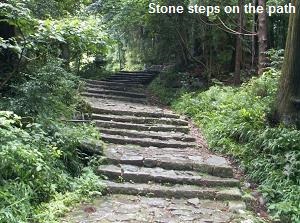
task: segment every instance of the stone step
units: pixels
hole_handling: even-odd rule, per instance
[[[136,138],[145,138],[156,139],[166,141],[170,140],[174,140],[182,142],[195,142],[196,140],[195,138],[190,136],[190,135],[183,133],[177,133],[179,132],[174,133],[164,132],[154,131],[150,131],[130,130],[124,130],[111,128],[109,129],[102,128],[98,128],[101,133],[105,133],[106,134],[124,136]]]
[[[141,84],[127,83],[116,82],[101,80],[102,81],[98,80],[84,79],[81,79],[84,81],[89,84],[96,85],[101,85],[112,86],[116,86],[130,88],[134,88],[136,87],[141,88],[145,87]]]
[[[145,77],[137,76],[136,77],[133,75],[115,75],[105,78],[105,80],[115,80],[119,81],[117,80],[123,81],[121,80],[128,81],[143,81],[152,80],[150,79],[152,78],[148,77],[143,76]]]
[[[100,132],[101,133],[124,136],[139,138],[145,138],[145,137],[153,139],[166,140],[175,140],[183,142],[195,142],[196,140],[195,138],[183,133],[175,133],[151,131],[129,130],[112,129],[98,128]]]
[[[119,75],[114,75],[107,78],[108,79],[124,79],[128,80],[126,79],[133,80],[150,80],[154,79],[154,76],[137,75],[129,75],[121,74]]]
[[[131,71],[125,70],[121,70],[116,73],[124,73],[137,74],[137,73],[144,74],[156,74],[154,72],[150,72],[145,70],[137,71]]]
[[[186,121],[181,119],[165,118],[157,118],[145,117],[141,117],[122,115],[117,115],[97,114],[92,114],[91,117],[94,120],[112,121],[117,122],[123,122],[139,124],[163,124],[181,126],[188,126],[189,123]]]
[[[108,128],[130,129],[132,130],[151,131],[173,132],[177,132],[188,133],[189,131],[189,127],[187,126],[176,126],[172,125],[156,124],[147,125],[145,124],[122,123],[119,122],[109,121],[108,121],[96,120],[95,122],[97,127]]]
[[[196,198],[188,199],[175,199],[133,196],[129,195],[116,194],[112,195],[102,196],[94,200],[93,203],[84,203],[77,207],[62,220],[62,223],[79,222],[84,223],[94,223],[98,222],[107,223],[117,222],[122,223],[172,223],[223,223],[242,222],[243,217],[239,218],[238,213],[246,210],[246,206],[244,202],[240,201],[220,201],[204,200]],[[94,213],[88,215],[86,210],[90,209],[94,209]],[[253,221],[245,219],[244,223]]]
[[[122,74],[131,74],[135,75],[136,74],[151,75],[156,75],[160,72],[157,72],[153,71],[155,72],[151,71],[120,71],[117,73]]]
[[[200,173],[193,171],[185,171],[167,170],[160,168],[151,168],[141,167],[130,165],[118,165],[120,166],[112,165],[102,165],[97,169],[97,173],[103,175],[107,176],[111,180],[119,180],[121,179],[127,182],[142,183],[146,183],[150,182],[166,184],[184,184],[200,186],[211,187],[239,187],[239,181],[235,179],[231,178],[222,178],[206,175],[200,175]]]
[[[111,109],[96,107],[92,107],[92,109],[93,113],[100,114],[104,114],[121,115],[125,115],[141,117],[149,117],[158,118],[162,117],[167,118],[180,118],[180,116],[176,114],[159,112],[141,111],[120,110],[115,109]]]
[[[135,76],[133,75],[149,76],[154,76],[158,75],[156,73],[146,72],[128,72],[121,71],[117,72],[113,75],[131,75]]]
[[[146,147],[150,147],[167,148],[187,148],[196,147],[196,143],[184,142],[173,140],[165,141],[167,140],[160,140],[148,138],[139,138],[127,137],[116,135],[107,134],[101,133],[101,138],[104,142],[109,143],[117,144],[132,145],[137,145]]]
[[[148,100],[140,98],[124,97],[111,95],[96,93],[92,93],[84,92],[80,94],[85,97],[90,97],[99,98],[110,99],[118,101],[124,101],[133,103],[137,103],[146,104]]]
[[[139,84],[143,85],[144,81],[140,80],[132,81],[134,80],[122,80],[124,79],[120,80],[114,80],[106,79],[103,81],[110,83],[122,84],[135,85],[139,85]]]
[[[232,219],[236,219],[231,212],[245,209],[245,204],[242,200],[242,196],[239,186],[239,181],[233,178],[234,172],[228,161],[224,158],[210,154],[206,148],[200,148],[202,144],[197,146],[197,140],[189,135],[189,122],[185,118],[173,113],[166,109],[146,104],[147,94],[145,86],[153,80],[158,73],[122,71],[103,80],[86,80],[86,101],[92,106],[92,114],[82,118],[94,121],[102,136],[102,140],[107,143],[100,152],[105,158],[103,164],[99,166],[96,173],[110,180],[102,180],[107,186],[104,192],[107,196],[100,197],[93,205],[93,214],[87,216],[85,208],[81,214],[86,217],[75,221],[108,222],[172,222],[176,223],[187,222],[194,222],[205,223],[209,222],[220,223],[231,222]],[[84,144],[81,149],[90,153],[95,153],[94,148]],[[87,120],[76,120],[76,122],[82,122]]]
[[[126,75],[122,74],[124,75],[120,74],[122,75],[113,75],[105,79],[123,80],[150,80],[154,77],[152,76],[136,75]]]
[[[116,83],[133,84],[137,84],[148,85],[151,81],[152,80],[144,79],[146,80],[138,79],[134,79],[136,80],[130,79],[123,79],[125,78],[120,79],[112,78],[108,78],[110,79],[105,79],[105,81],[110,82]]]
[[[125,97],[140,98],[144,99],[147,97],[145,96],[147,95],[138,93],[125,91],[109,90],[90,88],[86,88],[85,91],[89,93],[102,94],[118,96]]]
[[[206,154],[201,153],[198,148],[167,148],[147,147],[124,145],[111,145],[110,143],[104,151],[104,155],[107,157],[107,161],[112,164],[118,165],[119,164],[125,164],[138,166],[151,167],[158,167],[171,170],[175,170],[196,171],[204,173],[215,176],[226,178],[233,178],[233,170],[228,161],[224,158],[218,156]]]
[[[118,77],[111,77],[104,80],[107,81],[122,82],[131,83],[131,82],[135,83],[141,83],[143,84],[151,82],[152,79],[146,78],[134,78]]]
[[[116,86],[112,85],[103,85],[99,84],[95,85],[86,83],[85,87],[86,86],[88,88],[97,89],[106,90],[123,91],[137,93],[141,93],[145,94],[146,91],[142,88],[139,88],[135,86],[133,87]]]
[[[241,200],[242,196],[241,191],[237,188],[212,188],[202,187],[190,185],[179,185],[165,186],[157,184],[141,184],[123,183],[119,183],[103,180],[106,185],[107,192],[113,194],[120,194],[135,195],[151,197],[178,198],[176,199],[183,198],[194,198],[214,200]]]

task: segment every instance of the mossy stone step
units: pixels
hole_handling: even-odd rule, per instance
[[[81,79],[84,81],[89,84],[95,85],[99,85],[116,86],[130,88],[134,88],[136,87],[141,88],[145,87],[141,84],[139,82],[138,84],[134,83],[126,83],[116,82],[101,80],[84,79]]]
[[[151,223],[155,222],[160,223],[220,223],[239,222],[241,221],[237,213],[241,210],[245,210],[245,203],[241,201],[222,201],[202,200],[197,198],[187,199],[174,199],[151,197],[145,197],[119,194],[115,194],[98,198],[90,203],[84,203],[75,209],[62,220],[62,223],[79,222],[89,222],[94,223],[98,222],[109,223],[123,222],[138,223]],[[90,209],[95,211],[91,214],[87,214],[86,210]]]
[[[132,103],[136,103],[145,104],[147,103],[147,100],[145,99],[139,98],[127,97],[117,96],[105,94],[95,93],[84,92],[80,94],[83,95],[81,96],[88,97],[99,98],[110,99],[118,101],[124,101]]]
[[[135,110],[123,110],[111,108],[111,109],[100,107],[98,107],[92,106],[92,111],[97,114],[106,114],[121,115],[125,115],[141,117],[146,117],[161,118],[159,117],[168,118],[180,118],[180,116],[176,114],[159,112],[152,111],[154,112],[148,111],[140,111],[143,109]],[[145,108],[144,110],[146,110]]]
[[[111,194],[120,194],[135,195],[153,197],[176,198],[194,198],[214,200],[241,200],[242,196],[241,191],[237,188],[214,188],[202,187],[190,185],[173,185],[169,186],[157,184],[134,184],[126,182],[124,183],[120,183],[109,181],[103,181],[106,185],[107,192]]]
[[[145,99],[147,95],[134,92],[124,91],[125,90],[120,91],[116,90],[111,90],[90,88],[86,88],[85,91],[85,92],[97,94],[103,94],[117,96],[125,97],[129,97],[137,99],[142,98],[140,99]]]
[[[161,168],[151,168],[141,167],[130,165],[118,165],[120,166],[112,165],[101,165],[97,170],[98,174],[107,176],[109,179],[118,180],[122,179],[127,182],[141,183],[156,182],[154,183],[181,184],[186,184],[199,186],[212,187],[239,187],[239,181],[235,179],[231,178],[222,178],[206,175],[201,175],[197,172],[193,171],[184,171],[168,170]]]
[[[182,142],[195,142],[196,140],[195,138],[188,135],[184,133],[172,133],[166,132],[150,131],[130,130],[112,129],[98,128],[101,134],[102,133],[114,135],[124,136],[136,138],[145,138],[145,137],[153,139],[166,140],[176,140]]]
[[[126,122],[138,124],[164,124],[171,125],[184,126],[188,126],[188,122],[186,120],[170,118],[158,118],[144,117],[140,117],[124,115],[117,115],[97,114],[92,114],[91,117],[94,120],[112,121],[117,122]]]
[[[128,129],[135,130],[148,131],[152,131],[171,132],[177,132],[188,133],[189,131],[189,127],[185,126],[166,125],[164,124],[139,124],[129,123],[125,123],[110,121],[95,120],[96,126],[98,127],[105,128],[109,128]]]
[[[121,164],[125,164],[138,166],[142,166],[151,168],[158,167],[171,170],[175,170],[196,171],[204,173],[215,176],[226,178],[233,178],[233,169],[225,158],[213,155],[203,155],[200,153],[198,148],[169,148],[147,147],[128,145],[117,145],[109,144],[105,150],[104,148],[104,154],[106,157],[108,162],[116,165]]]
[[[120,71],[115,74],[125,74],[136,75],[140,74],[141,75],[155,75],[155,77],[158,73],[158,72],[142,71]]]
[[[137,81],[129,80],[123,80],[125,79],[115,80],[105,79],[104,81],[109,83],[124,84],[135,85],[139,85],[140,83],[142,86],[145,81],[141,80],[135,80]]]
[[[97,89],[102,90],[108,90],[128,92],[144,94],[146,94],[145,89],[141,88],[133,87],[114,86],[115,85],[100,85],[86,84],[85,86],[88,88],[94,89],[97,90]]]
[[[106,80],[132,80],[145,81],[145,80],[147,81],[152,79],[153,78],[152,76],[136,75],[115,75],[111,76],[105,79]]]
[[[157,76],[158,72],[141,71],[140,71],[120,71],[115,74],[119,75],[117,74],[123,75],[127,75],[125,74],[130,75],[144,75],[153,76]]]
[[[176,141],[178,140],[167,140],[169,141],[164,140],[160,140],[148,138],[138,138],[128,137],[124,137],[117,135],[103,134],[102,132],[101,137],[101,138],[104,142],[108,143],[130,145],[136,145],[148,147],[146,146],[152,146],[160,148],[180,148],[197,147],[195,143]]]

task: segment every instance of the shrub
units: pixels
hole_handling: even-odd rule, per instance
[[[169,105],[185,93],[190,91],[202,89],[204,88],[205,84],[203,81],[198,78],[192,76],[191,74],[187,73],[182,73],[164,72],[160,74],[158,78],[157,78],[151,83],[149,87],[149,91],[159,98],[159,100],[163,103],[167,105]]]
[[[79,79],[71,73],[67,72],[62,65],[62,61],[51,59],[44,65],[39,65],[29,68],[28,71],[23,73],[24,81],[12,84],[12,91],[10,95],[8,95],[6,106],[6,110],[12,110],[19,115],[26,116],[31,116],[56,117],[72,113],[74,107],[78,100],[78,93],[76,88],[79,84]]]
[[[94,62],[86,65],[80,70],[79,75],[84,78],[91,79],[103,79],[108,77],[112,75],[112,72],[107,71],[102,67],[96,64],[98,63]]]
[[[300,131],[295,129],[282,126],[275,126],[271,123],[269,118],[272,111],[274,100],[276,96],[279,72],[272,69],[259,78],[253,78],[250,82],[243,85],[239,88],[227,87],[212,87],[207,91],[197,94],[186,94],[172,104],[177,111],[189,115],[203,130],[212,149],[235,157],[240,163],[242,167],[251,179],[260,184],[260,188],[268,201],[270,209],[276,218],[280,218],[284,222],[300,222],[300,150]]]
[[[21,118],[11,112],[0,111],[0,155],[1,159],[0,164],[0,222],[31,222],[32,215],[34,210],[40,203],[49,201],[56,193],[64,193],[65,191],[74,190],[73,178],[80,174],[84,165],[77,150],[82,139],[100,139],[97,131],[88,126],[76,126],[53,122],[43,123],[43,125],[34,123],[23,123]],[[91,185],[81,184],[79,180],[74,180],[78,182],[77,190],[86,193],[83,188],[87,188]]]
[[[101,191],[104,189],[104,185],[95,174],[89,167],[88,167],[83,169],[83,174],[79,177],[74,179],[74,180],[71,184],[72,187],[70,191],[66,193],[57,193],[54,197],[50,202],[41,204],[35,211],[34,217],[34,221],[39,222],[56,223],[60,222],[59,218],[63,217],[66,212],[70,211],[73,204],[92,198],[96,195],[101,195]]]

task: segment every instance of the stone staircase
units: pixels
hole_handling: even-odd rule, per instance
[[[98,174],[107,177],[104,181],[107,186],[107,196],[100,198],[98,204],[94,204],[95,210],[94,214],[84,215],[84,210],[78,210],[78,214],[69,221],[80,222],[86,220],[90,222],[231,222],[235,217],[235,211],[246,208],[239,187],[239,181],[234,178],[233,170],[226,159],[212,154],[196,142],[196,138],[190,134],[189,122],[184,118],[165,109],[150,105],[147,101],[146,86],[155,78],[155,74],[144,72],[121,72],[103,80],[99,81],[93,80],[85,80],[86,88],[83,94],[91,105],[93,113],[90,117],[95,123],[107,145],[103,152],[106,158],[106,163],[98,167]]]

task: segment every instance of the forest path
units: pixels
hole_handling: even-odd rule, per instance
[[[86,80],[86,90],[83,94],[92,107],[92,118],[101,133],[103,140],[108,144],[103,152],[106,158],[106,164],[100,165],[97,174],[106,176],[105,184],[107,185],[106,196],[97,199],[91,204],[82,205],[71,212],[63,222],[163,222],[167,223],[176,222],[218,223],[223,222],[233,222],[237,212],[245,207],[239,187],[239,181],[233,178],[233,170],[226,159],[209,153],[196,139],[190,132],[189,122],[185,118],[165,109],[150,105],[147,100],[146,87],[155,76],[155,74],[142,72],[121,72],[101,81],[91,80]]]

